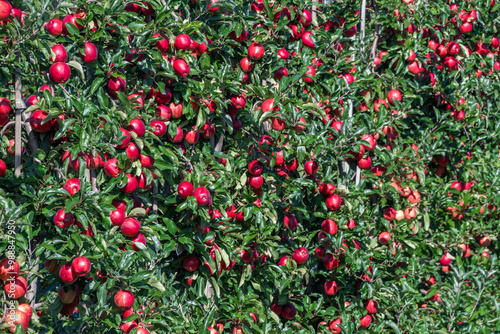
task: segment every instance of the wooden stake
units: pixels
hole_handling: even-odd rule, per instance
[[[15,176],[19,177],[21,173],[21,165],[22,131],[22,114],[26,106],[22,97],[22,88],[21,77],[18,73],[15,76],[15,91],[16,99],[15,103],[16,107],[15,112],[15,171]]]

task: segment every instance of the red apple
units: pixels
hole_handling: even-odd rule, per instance
[[[291,320],[295,318],[297,311],[296,307],[293,304],[289,303],[288,303],[283,306],[281,314],[285,319]]]
[[[67,191],[70,195],[71,196],[75,195],[76,193],[80,191],[81,187],[81,180],[77,178],[71,178],[66,181],[63,187],[63,189]]]
[[[387,232],[383,232],[379,234],[378,239],[381,244],[386,245],[388,244],[391,237],[391,234]]]
[[[207,206],[211,205],[211,201],[212,202],[210,193],[208,189],[204,187],[199,187],[194,190],[193,194],[195,197],[198,204],[198,205],[203,206]]]
[[[338,229],[336,222],[331,219],[328,219],[323,221],[321,226],[323,231],[325,232],[333,235],[337,233]]]
[[[50,56],[50,61],[54,63],[57,62],[61,62],[65,63],[67,61],[68,57],[67,52],[64,46],[60,44],[57,44],[51,47],[52,52],[55,54],[55,57]]]
[[[306,262],[309,256],[308,250],[303,247],[300,247],[294,251],[292,258],[298,264],[302,264]]]
[[[155,135],[161,138],[162,137],[167,133],[167,129],[166,123],[160,120],[154,120],[150,122],[150,126],[154,128],[152,131]]]
[[[71,72],[70,68],[66,63],[62,62],[55,62],[49,69],[50,79],[56,83],[64,83],[69,80]]]
[[[115,305],[119,308],[124,311],[131,308],[132,307],[134,303],[135,297],[130,291],[126,290],[120,290],[115,294],[114,299]]]
[[[58,226],[62,228],[65,228],[70,226],[74,224],[75,222],[75,218],[73,214],[69,212],[67,213],[64,212],[64,209],[59,209],[56,213],[54,217],[54,223]]]
[[[341,198],[337,195],[336,194],[329,196],[326,200],[326,204],[329,210],[335,211],[339,209],[340,209],[342,202]]]
[[[18,262],[14,259],[4,258],[0,263],[0,280],[7,281],[8,279],[17,277],[19,275],[20,267]]]
[[[88,64],[92,63],[96,61],[98,57],[98,51],[96,46],[92,43],[88,42],[89,43],[84,43],[84,47],[85,55],[81,56],[84,63]]]
[[[116,210],[110,212],[110,219],[112,223],[113,226],[121,226],[125,220],[126,216],[126,212],[124,210],[120,209],[116,209]]]
[[[317,172],[318,168],[319,167],[317,162],[315,161],[306,161],[304,168],[306,173],[309,175],[313,175]]]
[[[329,281],[325,282],[324,286],[325,292],[327,295],[331,295],[332,296],[336,294],[338,290],[337,284],[336,281],[332,280],[333,281]]]
[[[123,235],[131,238],[136,237],[139,233],[141,225],[138,220],[133,217],[127,217],[121,225],[120,229]]]
[[[195,256],[193,255],[189,255],[185,257],[183,261],[183,268],[188,271],[190,272],[194,272],[199,267],[200,263],[200,260]]]
[[[59,271],[59,276],[63,283],[67,284],[71,284],[75,282],[78,278],[78,274],[74,273],[72,267],[70,263],[67,263],[61,267]]]
[[[188,197],[193,195],[193,190],[194,188],[192,183],[188,181],[184,181],[180,183],[177,189],[178,195],[184,199],[185,199]]]
[[[82,256],[74,259],[71,264],[73,273],[78,276],[81,277],[85,276],[90,272],[91,268],[91,264],[88,258],[84,256]]]
[[[252,60],[259,60],[263,57],[264,53],[264,47],[261,43],[257,42],[252,42],[248,49],[248,57]]]
[[[142,120],[138,118],[135,118],[130,121],[128,126],[127,129],[128,131],[135,132],[139,137],[143,137],[146,131],[146,129],[144,124]]]
[[[128,179],[126,185],[120,190],[125,193],[130,193],[134,191],[138,188],[138,181],[136,177],[129,173],[127,173],[127,177]]]
[[[58,36],[62,34],[63,32],[63,22],[59,19],[58,18],[54,18],[49,21],[47,26],[46,28],[48,33],[53,36]]]

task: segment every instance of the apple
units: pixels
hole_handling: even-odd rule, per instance
[[[191,272],[193,272],[199,268],[200,262],[200,261],[196,256],[192,255],[189,255],[185,257],[183,261],[183,268],[188,271]]]
[[[73,273],[78,276],[80,277],[84,277],[85,276],[90,272],[91,268],[91,264],[88,258],[84,256],[74,258],[71,264]]]
[[[342,202],[341,198],[337,195],[336,194],[329,196],[326,200],[326,204],[329,210],[334,211],[340,209]]]
[[[121,136],[119,137],[125,137],[119,145],[115,145],[115,148],[119,149],[123,149],[127,147],[131,140],[131,136],[128,130],[121,128],[120,127],[121,132]]]
[[[16,331],[16,327],[20,324],[23,330],[23,332],[26,332],[29,324],[29,319],[27,315],[25,313],[18,309],[12,311],[5,314],[4,323],[6,325],[8,329],[11,333],[15,333]],[[0,13],[1,15],[1,8],[2,4],[1,3],[7,1],[0,1]]]
[[[253,69],[254,65],[250,60],[248,57],[245,57],[240,60],[240,66],[243,72],[247,73],[251,71]]]
[[[383,217],[388,220],[391,221],[395,219],[397,213],[395,209],[390,207],[388,207],[384,209],[383,213]]]
[[[130,121],[128,126],[127,129],[128,131],[135,132],[139,137],[143,137],[146,131],[146,129],[144,124],[142,120],[138,118],[135,118]]]
[[[138,181],[136,177],[129,173],[126,174],[128,179],[126,185],[120,190],[125,193],[130,193],[135,191],[138,187]]]
[[[108,176],[113,177],[117,177],[121,171],[121,170],[118,166],[118,161],[116,158],[112,158],[112,159],[107,160],[104,166],[104,171]]]
[[[280,305],[276,303],[274,303],[270,305],[270,307],[271,311],[275,313],[275,314],[279,316],[280,315],[281,315],[283,307]]]
[[[72,287],[69,287],[62,285],[58,288],[58,296],[60,300],[63,304],[69,304],[73,302],[76,296],[76,292],[74,291]]]
[[[328,295],[332,296],[336,294],[338,290],[338,287],[336,281],[333,280],[325,282],[324,286],[325,292]]]
[[[68,57],[67,51],[66,50],[64,46],[60,44],[57,44],[53,46],[52,45],[51,49],[55,55],[55,57],[50,56],[50,61],[54,63],[57,62],[61,62],[65,63],[67,61]]]
[[[152,36],[154,38],[155,38],[159,37],[160,39],[156,42],[154,46],[161,52],[167,52],[169,48],[169,41],[163,34],[157,33]]]
[[[198,187],[194,190],[193,194],[199,206],[210,206],[212,201],[210,193],[208,189],[204,187]]]
[[[297,311],[296,307],[292,304],[290,303],[288,303],[284,305],[282,309],[281,316],[282,316],[286,319],[291,320],[295,318]]]
[[[69,80],[71,72],[70,68],[66,63],[62,62],[55,62],[49,69],[50,79],[56,83],[64,83]]]
[[[242,95],[233,95],[231,98],[232,105],[237,109],[241,109],[245,107],[246,101],[244,94],[240,94]]]
[[[182,181],[179,185],[177,189],[178,194],[181,198],[185,199],[188,197],[193,195],[193,190],[194,188],[192,183],[188,181]]]
[[[69,32],[67,30],[66,25],[67,23],[70,24],[74,25],[78,30],[81,30],[82,26],[76,22],[76,18],[80,18],[79,17],[77,14],[69,14],[65,16],[63,20],[63,29],[65,34],[69,34]]]
[[[124,210],[120,209],[116,209],[116,210],[110,212],[110,219],[112,223],[113,226],[121,226],[125,220],[126,216],[126,212]]]
[[[183,130],[179,127],[177,127],[177,133],[173,138],[169,133],[168,136],[169,140],[174,143],[179,143],[183,141],[184,135]]]
[[[463,189],[462,184],[460,182],[456,181],[455,181],[451,183],[450,188],[451,189],[457,189],[458,191],[462,191]]]
[[[300,247],[293,252],[292,259],[298,264],[302,264],[306,262],[309,256],[308,250],[303,247]]]
[[[117,76],[115,77],[110,77],[109,81],[108,82],[108,88],[113,98],[116,98],[116,93],[113,93],[118,91],[123,93],[126,89],[126,82],[121,76]]]
[[[284,229],[288,229],[289,228],[292,232],[296,230],[298,225],[297,222],[296,218],[293,214],[287,213],[284,218],[284,222],[283,227]]]
[[[325,232],[333,235],[337,233],[338,229],[336,222],[331,219],[328,219],[323,221],[321,226],[323,231]]]
[[[332,255],[331,253],[326,253],[322,260],[322,261],[326,269],[330,271],[335,270],[339,265],[339,260]]]
[[[308,31],[307,31],[302,34],[301,38],[303,45],[309,48],[314,49],[315,47],[314,41],[313,40],[311,36],[312,36],[312,33]]]
[[[28,321],[30,321],[32,317],[33,311],[30,305],[26,303],[22,303],[21,305],[20,303],[17,309],[21,311],[28,317]]]
[[[333,195],[336,188],[335,185],[331,184],[324,183],[320,182],[318,186],[318,189],[322,195],[326,196],[330,196]]]
[[[132,162],[137,160],[140,156],[140,149],[137,145],[136,143],[132,142],[131,141],[125,150],[127,156]]]
[[[146,245],[146,240],[145,236],[141,233],[138,233],[137,236],[131,239],[132,242],[131,246],[133,250],[138,251],[141,249],[135,244],[140,243],[142,243],[145,247]]]
[[[381,244],[385,245],[389,244],[389,241],[391,237],[391,234],[387,232],[383,232],[379,234],[378,239]]]
[[[64,191],[65,190],[72,196],[79,192],[81,188],[81,180],[77,178],[71,178],[66,181],[63,187]]]
[[[365,307],[368,312],[368,313],[372,314],[377,312],[378,304],[377,302],[373,300],[369,300],[366,304],[366,306]]]
[[[8,115],[12,110],[12,106],[10,100],[4,97],[0,97],[0,115]]]
[[[7,1],[1,0],[0,3],[0,21],[7,21],[11,13],[12,9],[12,5]]]
[[[215,126],[209,123],[208,119],[207,118],[207,122],[201,127],[199,131],[202,137],[207,140],[213,137],[215,133]]]
[[[392,104],[395,104],[394,100],[401,102],[402,98],[402,95],[400,91],[396,89],[392,89],[394,90],[390,90],[387,95],[387,101]]]
[[[264,51],[264,46],[259,42],[252,42],[248,49],[248,58],[250,58],[252,60],[259,60],[263,57],[265,50]]]
[[[191,43],[191,40],[189,36],[185,34],[181,34],[177,36],[176,36],[175,40],[174,45],[175,48],[181,50],[187,50]]]
[[[121,225],[120,229],[123,235],[132,238],[137,236],[140,230],[141,225],[137,219],[133,217],[127,217]]]
[[[98,57],[98,50],[94,43],[87,42],[89,43],[84,43],[84,47],[85,55],[81,55],[81,57],[84,63],[88,64],[92,63],[96,61]]]
[[[48,33],[53,36],[58,36],[62,34],[63,32],[63,24],[62,20],[58,19],[59,18],[54,18],[49,21],[46,28]]]
[[[78,278],[78,274],[74,273],[72,267],[70,263],[67,263],[61,267],[59,271],[59,276],[63,283],[67,284],[71,284],[75,282]]]
[[[261,174],[257,176],[250,176],[247,178],[247,182],[252,188],[256,189],[262,187],[264,180]]]
[[[319,165],[318,164],[316,161],[306,161],[305,164],[304,168],[306,173],[309,175],[314,175],[318,170]]]
[[[172,110],[168,106],[160,104],[156,107],[155,112],[156,116],[169,120],[172,116]]]
[[[283,48],[278,50],[278,56],[282,59],[286,60],[289,59],[290,54],[289,53],[286,49]]]
[[[311,77],[314,77],[315,75],[316,70],[315,67],[308,65],[308,69],[305,73],[303,78],[304,82],[309,83],[311,83],[315,80]]]
[[[0,263],[0,280],[6,281],[10,279],[11,278],[15,278],[19,275],[20,267],[18,261],[14,259],[4,258]]]
[[[250,174],[254,176],[258,176],[261,175],[264,167],[263,166],[259,161],[255,160],[252,160],[248,165],[248,169]]]
[[[199,132],[197,131],[195,126],[192,126],[192,130],[184,132],[184,139],[188,144],[192,145],[196,144],[199,140]]]
[[[298,161],[296,158],[287,163],[285,167],[288,169],[286,170],[293,171],[297,170],[298,166]]]
[[[450,265],[452,261],[447,255],[447,253],[446,253],[444,254],[443,254],[440,260],[441,265],[446,266]]]
[[[131,308],[132,307],[134,303],[135,297],[130,291],[126,290],[120,290],[115,294],[114,298],[114,302],[117,307],[121,310],[124,311]]]
[[[372,321],[372,317],[368,314],[365,314],[360,320],[360,327],[363,328],[368,328],[370,325]]]
[[[155,129],[151,132],[160,138],[164,136],[167,132],[167,129],[166,123],[160,120],[154,120],[150,122],[150,126],[154,128]]]
[[[490,246],[491,242],[491,238],[489,236],[485,236],[481,238],[480,237],[479,243],[481,247],[486,247]]]
[[[219,332],[215,329],[212,327],[207,327],[207,329],[209,332],[209,334],[219,334]]]
[[[56,213],[53,220],[56,225],[62,228],[65,228],[70,226],[74,224],[75,223],[75,219],[74,215],[70,212],[64,212],[64,209],[59,209]]]
[[[185,78],[189,75],[190,69],[190,67],[184,59],[181,59],[179,58],[174,61],[173,66],[175,73],[179,76],[183,78]]]
[[[30,124],[34,131],[41,133],[46,133],[51,131],[52,129],[52,123],[49,121],[43,123],[45,119],[46,119],[48,115],[48,111],[39,110],[35,110],[31,115],[29,120]]]

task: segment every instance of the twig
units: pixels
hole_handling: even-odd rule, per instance
[[[482,293],[483,293],[486,286],[484,279],[483,278],[482,284],[483,282],[483,286],[479,294],[476,302],[469,316],[467,321],[469,321],[471,318],[481,298]]]
[[[0,132],[0,137],[4,135],[4,134],[8,129],[11,126],[15,124],[15,121],[10,121],[12,122],[9,122],[4,126]]]

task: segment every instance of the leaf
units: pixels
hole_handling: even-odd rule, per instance
[[[68,65],[74,68],[80,73],[82,80],[85,80],[85,76],[82,65],[79,63],[73,60],[67,63]],[[68,25],[68,23],[65,24]]]

